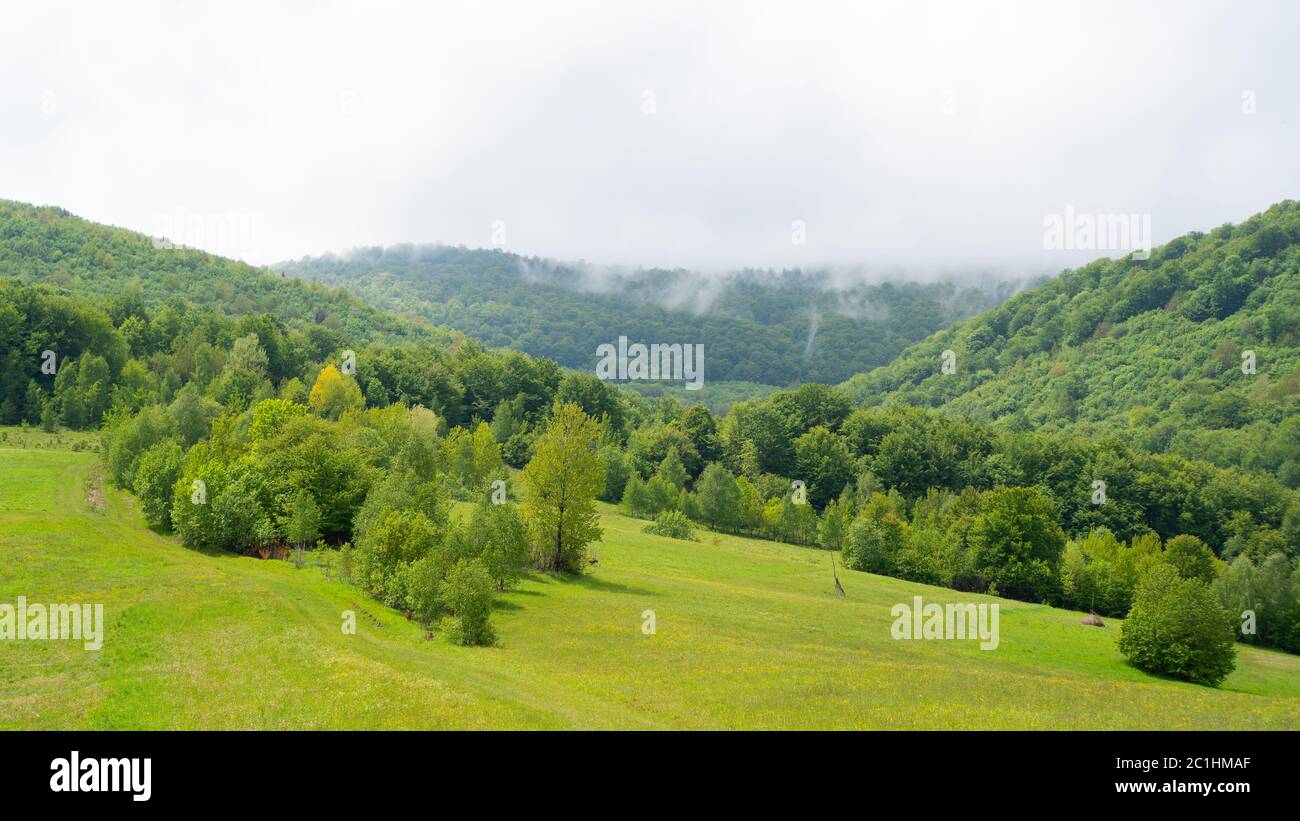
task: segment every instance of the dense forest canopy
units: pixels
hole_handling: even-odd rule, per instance
[[[909,348],[892,363],[848,380],[843,387],[854,400],[873,405],[910,404],[986,421],[1003,430],[1067,431],[1093,437],[1117,436],[1141,452],[1176,454],[1271,473],[1291,488],[1300,487],[1300,223],[1300,203],[1286,201],[1242,223],[1180,237],[1152,251],[1149,259],[1102,259],[1062,275],[979,316],[958,323]],[[943,373],[944,351],[952,351],[956,372]]]
[[[1014,284],[959,285],[950,282],[837,285],[828,271],[745,271],[709,278],[681,270],[640,270],[635,272],[590,274],[587,269],[499,251],[439,246],[396,246],[355,250],[345,255],[310,258],[274,266],[285,273],[350,291],[379,306],[460,331],[491,346],[509,347],[553,359],[564,366],[587,370],[594,366],[596,347],[623,335],[634,341],[704,344],[707,358],[707,380],[782,386],[805,382],[835,383],[894,358],[905,346],[954,321],[994,306],[1012,292]]]

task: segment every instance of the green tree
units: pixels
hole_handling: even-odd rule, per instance
[[[677,449],[678,459],[684,468],[688,477],[696,474],[702,466],[699,456],[688,435],[680,429],[667,425],[659,425],[651,428],[642,428],[633,432],[629,440],[628,447],[629,458],[634,468],[645,478],[649,478],[667,456],[669,450]]]
[[[1065,544],[1065,535],[1055,519],[1052,501],[1035,488],[1007,488],[990,491],[985,498],[969,532],[968,539],[974,554],[976,571],[987,577],[1000,595],[1031,601],[1052,601],[1060,588],[1056,569]]]
[[[565,404],[576,404],[591,417],[606,424],[614,435],[620,438],[626,424],[625,419],[626,413],[623,399],[615,389],[592,374],[576,373],[569,373],[562,380],[555,393],[555,401]]]
[[[503,591],[512,586],[521,578],[530,558],[530,545],[526,526],[516,506],[510,503],[494,504],[486,493],[475,508],[469,524],[460,536],[467,544],[466,557],[481,558],[498,591]]]
[[[151,446],[140,456],[132,485],[146,519],[152,526],[170,528],[173,499],[173,489],[181,474],[184,456],[181,447],[173,441],[162,441]]]
[[[267,356],[255,334],[249,334],[236,339],[228,357],[217,388],[217,396],[223,404],[243,407],[254,400],[262,391],[269,391],[269,383],[267,379]]]
[[[816,426],[795,441],[796,476],[806,483],[809,502],[818,508],[824,507],[829,500],[838,496],[853,477],[854,463],[848,448],[841,438],[823,426]]]
[[[388,605],[398,607],[406,603],[406,585],[409,567],[438,549],[438,540],[435,526],[421,510],[390,510],[358,543],[356,557],[359,581],[362,587]]]
[[[1168,541],[1165,546],[1164,560],[1177,571],[1182,578],[1199,580],[1206,584],[1212,584],[1218,573],[1217,561],[1211,549],[1197,537],[1185,534],[1176,536]]]
[[[842,549],[847,528],[850,523],[849,516],[849,505],[847,500],[833,500],[827,504],[823,512],[818,529],[818,544],[824,548],[838,551]]]
[[[783,497],[770,499],[763,512],[764,525],[771,538],[795,544],[814,544],[817,536],[818,522],[816,512],[810,504],[794,502],[789,493]]]
[[[538,562],[543,570],[582,573],[586,546],[602,536],[594,501],[603,488],[604,468],[596,451],[600,435],[599,424],[582,411],[577,404],[556,405],[545,431],[536,443],[535,454],[523,471],[525,515],[535,536]]]
[[[254,444],[271,439],[279,434],[288,420],[305,415],[307,410],[304,406],[282,399],[267,399],[260,402],[254,407],[248,433],[249,437]]]
[[[744,437],[753,445],[758,469],[763,472],[784,476],[791,476],[795,467],[792,440],[787,426],[790,420],[783,419],[777,410],[765,404],[761,404],[743,413],[741,424]]]
[[[471,436],[471,448],[473,469],[469,484],[473,488],[486,487],[493,479],[504,478],[504,467],[501,456],[501,450],[491,431],[490,425],[481,421]]]
[[[685,432],[690,439],[702,462],[706,464],[718,460],[722,454],[717,421],[712,412],[702,405],[692,405],[686,409],[681,418],[675,425]]]
[[[623,498],[626,486],[629,480],[631,471],[623,451],[618,446],[610,444],[601,448],[599,454],[605,466],[605,482],[600,498],[605,501],[618,502]]]
[[[699,501],[702,520],[712,530],[733,531],[738,528],[740,521],[740,492],[735,479],[721,464],[715,462],[707,466],[696,483],[696,491]]]
[[[112,384],[109,365],[103,357],[87,353],[82,355],[78,363],[77,380],[77,391],[84,405],[85,424],[96,428],[110,407]]]
[[[317,412],[329,419],[339,419],[348,410],[359,410],[365,408],[365,400],[355,380],[349,375],[341,373],[334,365],[330,364],[324,367],[318,376],[309,394],[309,402]]]
[[[646,492],[649,502],[648,512],[653,515],[663,511],[677,509],[681,491],[671,480],[660,474],[655,474],[646,484]]]
[[[627,515],[643,518],[652,515],[652,503],[645,483],[638,474],[633,473],[627,481],[621,501],[621,507]]]
[[[741,531],[752,534],[757,533],[762,529],[764,522],[764,507],[765,503],[761,492],[747,476],[739,476],[736,480],[737,489],[739,497],[739,509],[738,526]]]
[[[655,476],[661,478],[676,491],[682,491],[688,478],[687,472],[681,461],[677,448],[671,446],[655,472]]]
[[[1209,686],[1217,686],[1235,669],[1234,626],[1232,617],[1215,598],[1206,584],[1197,578],[1182,578],[1173,566],[1161,564],[1153,567],[1143,578],[1136,591],[1133,606],[1121,628],[1119,649],[1134,666],[1151,673],[1178,678]]]
[[[320,525],[321,517],[320,510],[310,492],[301,488],[295,496],[288,512],[288,516],[284,529],[285,536],[288,542],[302,548],[312,545],[320,538]]]
[[[42,410],[40,419],[42,430],[48,433],[52,433],[58,431],[58,415],[56,403],[53,399],[45,400]]]
[[[523,396],[519,395],[512,400],[502,399],[494,410],[491,423],[491,427],[495,440],[503,445],[513,436],[524,431],[526,425]]]
[[[460,560],[450,568],[440,588],[441,600],[451,615],[444,618],[440,626],[451,642],[463,645],[489,645],[495,643],[495,634],[490,621],[493,592],[493,580],[483,561],[476,559]]]
[[[909,543],[910,529],[907,523],[891,512],[877,518],[862,514],[851,523],[844,535],[842,545],[843,561],[849,568],[877,574],[890,575],[895,574],[897,554]]]
[[[176,394],[169,408],[178,435],[182,444],[187,448],[209,435],[212,421],[220,412],[220,406],[200,394],[195,382],[190,382],[183,386]]]
[[[151,406],[132,416],[115,416],[104,435],[105,445],[105,465],[116,484],[123,489],[132,490],[140,456],[153,445],[171,438],[173,429],[171,417],[161,407]]]

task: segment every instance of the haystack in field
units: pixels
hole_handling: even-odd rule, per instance
[[[1105,626],[1101,618],[1095,613],[1089,612],[1091,613],[1081,621],[1081,624],[1090,626],[1101,627]]]

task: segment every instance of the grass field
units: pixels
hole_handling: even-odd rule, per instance
[[[27,728],[1136,728],[1300,728],[1300,657],[1239,646],[1237,671],[1218,690],[1154,678],[1127,666],[1115,648],[1118,621],[1099,629],[1079,625],[1080,614],[840,570],[847,598],[835,596],[827,552],[704,533],[701,542],[681,542],[642,534],[644,524],[605,508],[598,566],[581,579],[534,576],[503,597],[494,615],[500,644],[491,648],[457,648],[312,567],[192,551],[145,528],[131,498],[104,483],[94,453],[44,447],[50,436],[10,431],[0,445],[0,602],[103,602],[107,624],[101,651],[86,651],[79,642],[0,641],[0,729]],[[919,593],[929,601],[999,601],[1001,646],[990,652],[963,641],[894,641],[889,608]],[[342,634],[341,612],[350,608],[375,615],[379,628],[358,611],[357,635]],[[655,611],[657,633],[642,634],[642,612]]]

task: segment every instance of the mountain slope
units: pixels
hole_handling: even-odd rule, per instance
[[[850,379],[842,386],[857,401],[871,405],[906,404],[940,408],[1017,429],[1070,430],[1093,436],[1117,435],[1147,451],[1177,453],[1274,473],[1292,488],[1300,482],[1300,203],[1285,201],[1237,226],[1225,225],[1206,234],[1191,233],[1154,250],[1148,260],[1099,260],[1014,297],[996,308],[937,333],[911,347],[888,365]],[[944,351],[955,353],[956,373],[943,374]]]
[[[887,362],[908,344],[960,318],[1000,303],[1011,287],[976,288],[944,283],[835,286],[827,272],[740,272],[712,280],[683,271],[645,270],[629,274],[592,274],[585,269],[497,251],[434,246],[394,246],[281,263],[274,269],[331,286],[346,288],[380,307],[426,318],[433,323],[457,329],[492,346],[510,347],[558,361],[561,365],[586,370],[594,367],[596,346],[626,335],[631,341],[705,344],[707,380],[782,385],[804,382],[835,383],[856,372]]]
[[[105,305],[126,293],[154,305],[177,299],[227,315],[270,314],[292,327],[318,324],[359,343],[375,340],[426,340],[446,344],[458,336],[419,320],[408,320],[375,308],[346,292],[300,281],[256,267],[195,250],[162,246],[146,235],[85,220],[57,207],[41,207],[0,199],[0,276],[16,277],[21,282],[42,282],[60,290],[99,299]]]

